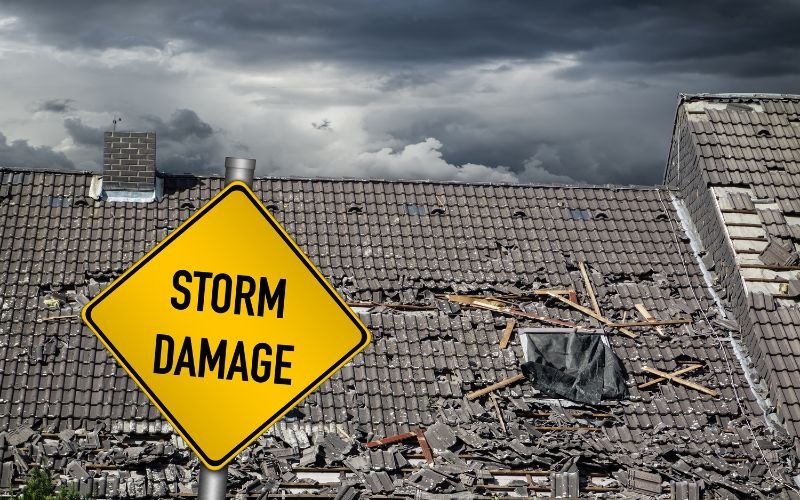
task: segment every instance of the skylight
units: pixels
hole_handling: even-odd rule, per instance
[[[577,220],[587,220],[592,219],[591,213],[588,209],[578,208],[570,208],[568,210],[569,218]]]

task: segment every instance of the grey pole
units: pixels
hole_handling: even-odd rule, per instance
[[[229,157],[225,157],[225,179],[226,185],[238,180],[243,182],[252,187],[256,161],[255,159],[248,159]]]
[[[215,471],[211,470],[200,464],[199,475],[198,496],[198,500],[222,500],[226,499],[227,466],[221,469]],[[241,181],[252,187],[256,162],[256,159],[248,159],[229,157],[225,157],[225,183],[227,185],[235,181]]]

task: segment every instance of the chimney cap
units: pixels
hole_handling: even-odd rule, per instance
[[[226,184],[236,181],[241,181],[251,186],[253,181],[256,163],[256,159],[250,159],[231,157],[225,157],[225,180]]]

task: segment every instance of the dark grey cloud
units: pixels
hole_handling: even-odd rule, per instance
[[[102,147],[104,130],[99,128],[92,127],[85,124],[78,118],[68,118],[64,120],[64,126],[68,134],[76,145],[95,147]]]
[[[221,143],[212,126],[200,118],[194,110],[186,109],[178,109],[166,119],[155,115],[149,115],[133,118],[120,122],[117,126],[117,130],[141,130],[154,131],[157,136],[157,163],[160,170],[174,172],[200,172],[217,171],[224,161],[224,155],[221,150]],[[100,159],[103,143],[103,133],[108,129],[93,127],[86,124],[79,118],[66,118],[63,126],[74,144],[89,149],[96,150],[96,157]],[[248,149],[244,144],[237,144],[236,148],[242,150]]]
[[[47,99],[35,105],[35,111],[40,111],[61,114],[68,113],[75,110],[72,99]]]
[[[157,161],[160,169],[173,172],[216,172],[224,162],[224,155],[221,150],[221,144],[212,126],[200,118],[195,111],[188,109],[178,109],[167,120],[154,115],[141,116],[140,121],[142,129],[155,131],[157,135]]]
[[[60,2],[9,0],[0,7],[0,15],[18,16],[17,38],[83,55],[106,49],[135,49],[135,56],[106,54],[124,61],[94,70],[106,91],[106,101],[91,106],[99,112],[121,109],[128,127],[155,129],[159,135],[159,166],[170,171],[206,171],[222,163],[224,145],[243,142],[200,118],[194,108],[207,118],[214,102],[223,107],[235,100],[215,98],[208,89],[208,106],[193,80],[192,60],[231,76],[225,88],[253,106],[247,126],[260,132],[249,136],[254,153],[269,156],[258,163],[282,172],[312,172],[321,161],[313,149],[329,147],[342,166],[355,154],[391,148],[395,154],[372,156],[392,167],[410,165],[405,156],[421,151],[450,165],[476,164],[506,168],[519,176],[564,176],[591,183],[654,183],[661,179],[678,92],[800,92],[800,3],[781,0],[755,5],[742,0],[695,2],[574,1],[542,3],[502,0],[376,2],[369,0],[344,0],[336,3],[239,0],[183,3],[146,0],[132,4],[77,0],[66,10]],[[136,111],[136,78],[158,81],[163,91],[157,107]],[[89,146],[96,131],[75,117],[63,123],[74,143]],[[299,122],[306,131],[326,118],[331,124],[311,138],[290,125]],[[175,101],[183,109],[170,116],[146,113]],[[213,122],[231,130],[245,126],[215,116]],[[308,80],[281,80],[291,72],[308,72]],[[184,84],[196,101],[174,99]],[[531,87],[504,85],[504,79],[531,81]],[[176,56],[186,56],[179,64],[170,64]],[[84,96],[70,94],[84,104]]]
[[[47,168],[74,168],[73,164],[63,153],[54,151],[52,148],[45,146],[33,146],[29,144],[27,140],[15,140],[9,143],[7,137],[2,133],[0,133],[0,165],[8,167]]]
[[[151,115],[145,116],[141,119],[147,127],[156,131],[159,136],[160,140],[173,141],[179,142],[189,139],[197,139],[201,140],[208,139],[213,135],[213,129],[209,124],[199,118],[195,111],[188,109],[179,109],[174,112],[169,119],[165,120],[157,116]]]
[[[532,60],[565,53],[576,54],[583,61],[644,64],[640,71],[704,72],[744,76],[765,72],[772,74],[796,74],[800,41],[800,3],[783,0],[755,5],[742,0],[697,2],[686,0],[672,2],[588,1],[551,2],[545,6],[535,2],[505,0],[435,1],[376,2],[369,0],[351,0],[325,5],[309,0],[287,2],[242,0],[181,3],[147,0],[134,4],[77,0],[67,10],[56,0],[36,2],[13,0],[4,4],[4,10],[19,16],[31,34],[63,47],[94,48],[147,46],[163,48],[171,38],[184,41],[188,50],[224,52],[237,63],[251,65],[265,62],[334,61],[375,65],[454,63],[501,58]]]

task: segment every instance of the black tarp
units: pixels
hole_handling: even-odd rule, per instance
[[[588,404],[599,404],[602,400],[621,399],[627,397],[626,376],[624,368],[612,349],[604,343],[601,334],[581,333],[573,331],[568,333],[525,333],[528,351],[528,361],[522,365],[522,371],[538,390],[546,394]]]

